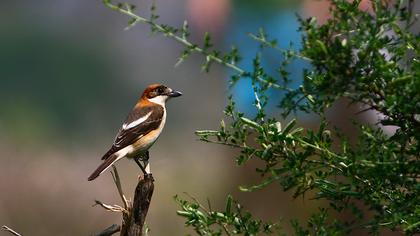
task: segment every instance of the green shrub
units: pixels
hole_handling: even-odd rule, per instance
[[[203,130],[195,132],[203,141],[236,147],[239,151],[236,161],[239,166],[251,159],[259,159],[264,167],[255,169],[261,176],[261,183],[241,190],[253,192],[276,182],[285,191],[294,191],[294,197],[303,197],[309,191],[315,194],[313,202],[321,199],[329,202],[329,206],[318,210],[305,224],[295,220],[291,222],[296,235],[343,235],[361,227],[374,234],[385,228],[410,234],[420,233],[420,77],[419,36],[412,27],[417,17],[414,13],[414,1],[395,0],[392,5],[386,1],[371,1],[372,12],[359,10],[360,0],[349,2],[342,0],[331,0],[331,18],[319,26],[315,18],[299,19],[303,48],[298,51],[278,48],[276,39],[271,39],[262,30],[249,36],[259,42],[262,50],[277,50],[285,59],[279,63],[279,75],[269,76],[261,65],[259,52],[253,60],[253,71],[244,71],[237,64],[241,57],[236,47],[226,53],[213,49],[209,34],[205,35],[203,44],[199,46],[190,42],[187,22],[180,29],[158,23],[154,5],[149,19],[135,15],[133,6],[126,4],[115,4],[105,0],[106,5],[130,17],[129,27],[141,22],[150,25],[153,32],[161,33],[185,46],[178,63],[184,60],[193,53],[202,54],[205,59],[202,69],[208,72],[212,63],[218,63],[231,69],[234,73],[229,81],[233,84],[240,79],[251,79],[255,98],[254,106],[257,111],[256,117],[247,117],[237,109],[232,99],[224,111],[226,119],[222,121],[219,130]],[[279,225],[256,220],[228,195],[225,209],[221,211],[210,210],[195,200],[188,201],[175,197],[181,208],[178,213],[198,235],[241,235],[282,234]],[[369,124],[355,122],[355,127],[360,131],[356,144],[350,144],[340,130],[330,130],[325,117],[326,110],[336,101],[343,98],[350,104],[363,104],[366,110],[373,110],[382,114],[378,122],[385,126],[391,125],[398,127],[394,135],[385,135],[381,129]],[[268,117],[266,109],[268,102],[278,103],[283,120],[290,119],[294,112],[305,112],[317,115],[321,120],[317,129],[301,128],[294,119],[287,123],[281,123],[277,117]],[[307,61],[312,66],[304,71],[301,86],[295,90],[291,88],[285,66],[295,59]],[[346,221],[331,219],[331,214],[341,214],[344,210],[352,212],[353,219]],[[278,102],[266,94],[271,89],[284,91],[285,95]],[[363,216],[367,208],[370,217]]]

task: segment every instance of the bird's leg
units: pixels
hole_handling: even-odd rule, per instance
[[[135,160],[135,161],[142,171],[144,175],[144,176],[148,175],[148,174],[143,166],[140,162],[139,159],[141,158],[137,157],[133,159]]]
[[[144,162],[148,162],[149,158],[149,151],[146,151],[144,155],[138,157],[138,159]]]
[[[149,151],[146,151],[145,155],[142,157],[143,166],[146,168],[149,163]]]
[[[143,165],[145,167],[145,171],[148,173],[145,176],[145,177],[151,175],[150,167],[149,162],[149,151],[146,151],[146,152],[143,157],[142,159]]]
[[[140,168],[145,176],[150,175],[150,173],[148,173],[146,169],[149,164],[149,151],[146,151],[146,153],[144,155],[136,157],[135,160],[137,164]],[[142,163],[139,162],[141,161]]]

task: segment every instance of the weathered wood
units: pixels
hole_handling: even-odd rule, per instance
[[[112,225],[101,232],[95,235],[96,236],[109,236],[114,234],[120,231],[121,229],[122,228],[118,225],[114,224]]]
[[[141,236],[143,232],[143,228],[146,217],[154,190],[154,180],[152,174],[147,174],[149,175],[145,175],[143,179],[140,179],[136,188],[132,205],[129,209],[128,213],[123,213],[123,220],[121,230],[121,236]]]

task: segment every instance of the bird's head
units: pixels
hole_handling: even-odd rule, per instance
[[[169,98],[181,96],[182,94],[181,92],[177,91],[160,84],[152,84],[147,87],[144,91],[142,97],[142,99],[146,99],[151,102],[162,105],[166,104],[165,103]]]

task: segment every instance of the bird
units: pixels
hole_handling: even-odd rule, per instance
[[[182,96],[181,92],[172,89],[161,84],[152,84],[146,88],[132,110],[128,115],[118,132],[110,149],[102,157],[103,162],[99,166],[88,178],[88,182],[95,179],[121,158],[126,157],[134,159],[145,175],[148,174],[143,165],[138,161],[140,160],[148,162],[149,154],[149,148],[155,143],[165,126],[167,114],[165,104],[170,98]]]

